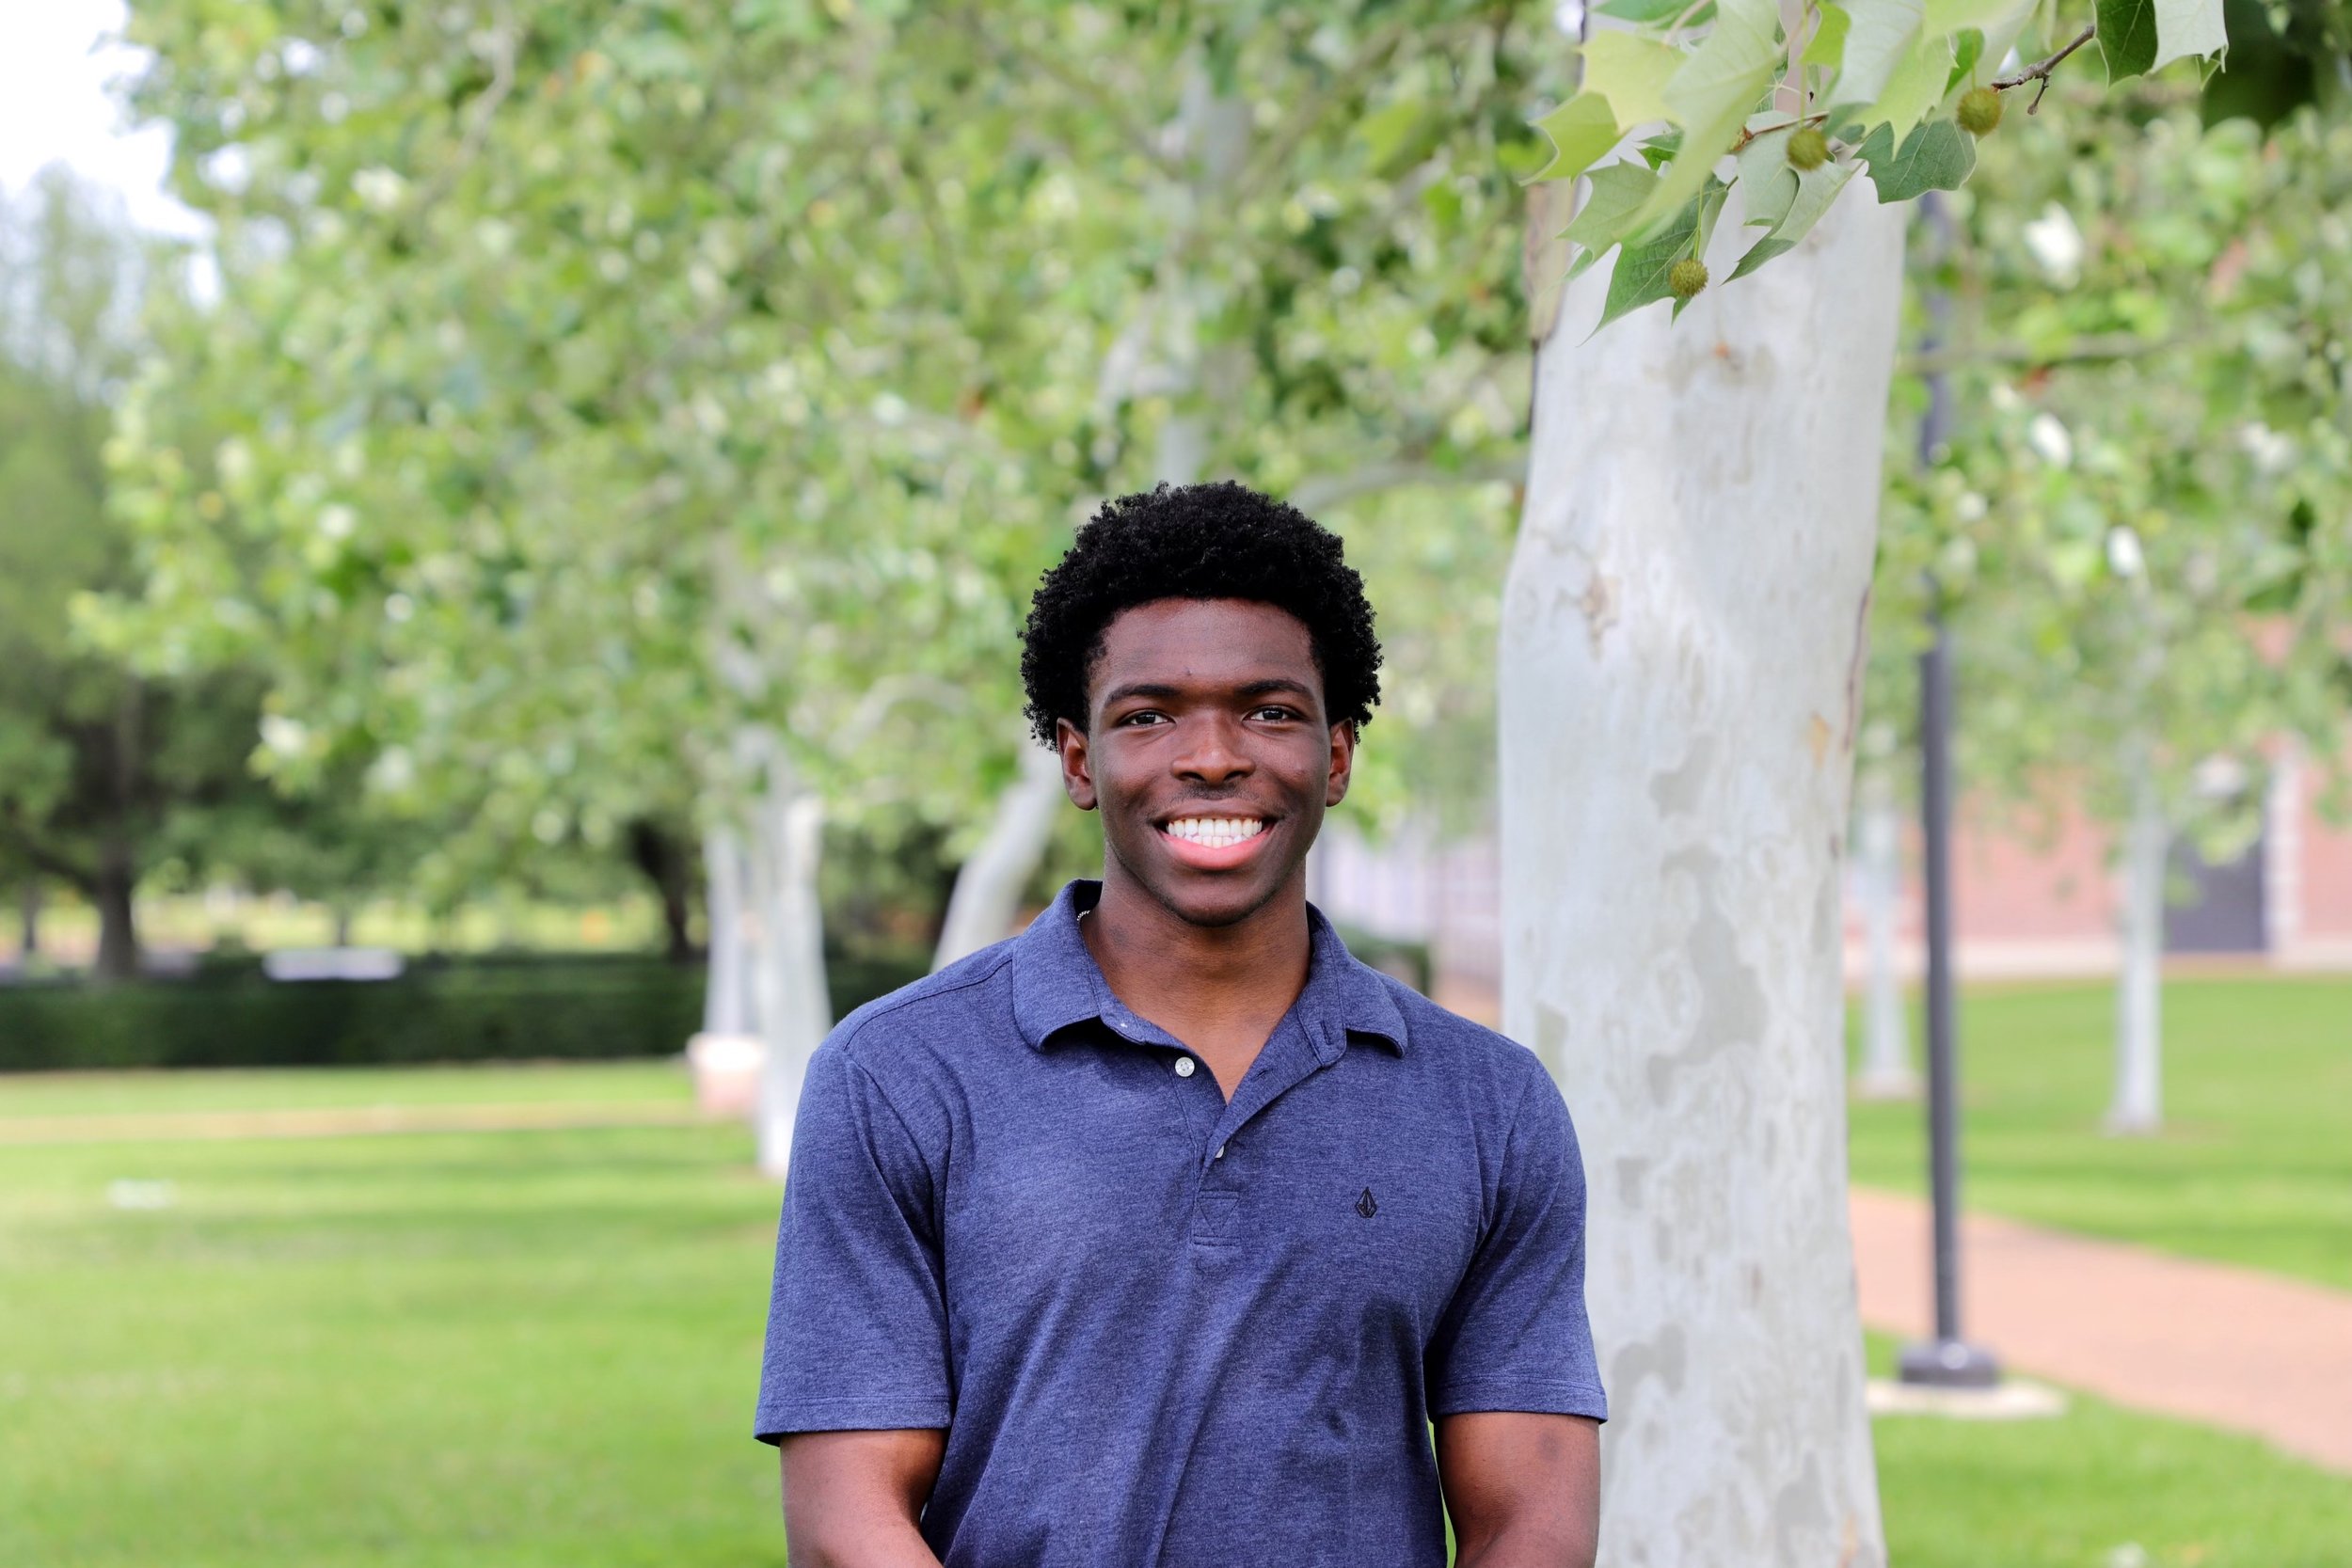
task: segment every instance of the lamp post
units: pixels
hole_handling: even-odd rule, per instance
[[[1960,1291],[1956,1025],[1951,958],[1950,861],[1951,769],[1950,766],[1951,698],[1950,649],[1939,588],[1931,578],[1929,597],[1932,641],[1920,658],[1921,798],[1925,916],[1929,1143],[1932,1212],[1935,1321],[1932,1339],[1904,1347],[1898,1362],[1900,1382],[1950,1387],[1991,1387],[2000,1381],[1999,1364],[1990,1351],[1966,1341],[1963,1334]],[[1949,435],[1951,414],[1948,372],[1937,368],[1929,373],[1930,404],[1921,426],[1919,453],[1922,464],[1931,463]],[[1939,197],[1930,192],[1921,201],[1920,218],[1933,235],[1931,253],[1940,260],[1950,243],[1950,220]],[[1949,335],[1950,298],[1938,288],[1928,294],[1928,349],[1931,354]]]

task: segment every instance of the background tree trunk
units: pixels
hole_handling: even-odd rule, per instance
[[[626,836],[630,861],[656,889],[663,919],[666,956],[672,962],[686,963],[694,957],[691,929],[692,889],[691,853],[687,842],[650,816],[631,820]]]
[[[43,888],[39,879],[28,876],[19,889],[20,949],[20,964],[29,966],[40,956],[40,934],[43,899]]]
[[[818,876],[824,814],[820,798],[802,787],[778,740],[768,735],[762,738],[764,788],[752,812],[751,904],[757,917],[752,950],[757,1027],[765,1047],[756,1123],[758,1160],[762,1171],[780,1179],[787,1172],[793,1123],[809,1060],[832,1025],[832,1017],[824,961]]]
[[[99,916],[100,936],[93,972],[97,979],[110,982],[135,978],[139,969],[139,953],[135,916],[135,874],[126,849],[109,847],[87,890]]]
[[[1859,786],[1862,799],[1856,836],[1858,854],[1857,883],[1866,931],[1867,958],[1863,1063],[1854,1086],[1858,1095],[1869,1100],[1907,1100],[1917,1096],[1920,1085],[1909,1055],[1904,1000],[1896,959],[1897,930],[1901,893],[1900,824],[1892,784],[1883,765],[1864,769]]]
[[[2166,880],[2170,834],[2146,737],[2137,736],[2126,749],[2126,777],[2132,781],[2133,809],[2123,843],[2120,919],[2122,957],[2117,993],[2116,1073],[2113,1099],[2106,1121],[2108,1132],[2122,1134],[2148,1134],[2161,1130],[2161,974],[2165,935]]]
[[[714,828],[705,835],[707,963],[703,1034],[736,1037],[755,1032],[755,1019],[749,981],[744,916],[745,885],[748,876],[739,836],[732,829]]]
[[[1500,665],[1506,1024],[1557,1073],[1579,1123],[1590,1189],[1588,1290],[1613,1418],[1605,1429],[1602,1561],[1666,1568],[1747,1563],[1850,1568],[1884,1562],[1847,1217],[1837,877],[1848,811],[1902,261],[1901,214],[1851,189],[1804,245],[1752,279],[1702,295],[1677,325],[1653,307],[1591,341],[1611,270],[1597,266],[1565,291],[1556,327],[1539,346],[1527,508],[1506,590]],[[1724,278],[1747,242],[1734,196],[1708,261]]]
[[[99,851],[97,870],[88,891],[100,917],[100,937],[94,968],[95,976],[105,982],[135,978],[140,965],[134,905],[138,874],[133,841],[144,768],[145,693],[140,681],[125,680],[108,736],[108,818]]]
[[[934,972],[1007,936],[1022,893],[1043,856],[1065,800],[1058,753],[1037,745],[1025,733],[1020,777],[1001,793],[988,836],[958,873],[932,964]]]

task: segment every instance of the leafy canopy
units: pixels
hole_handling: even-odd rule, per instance
[[[1594,170],[1594,195],[1564,237],[1574,246],[1570,277],[1621,247],[1600,325],[1668,295],[1674,261],[1703,254],[1732,186],[1740,187],[1745,225],[1763,230],[1730,276],[1741,277],[1798,245],[1854,175],[1866,169],[1882,203],[1960,187],[1975,168],[1978,140],[1999,123],[2002,94],[2031,87],[2036,104],[2053,71],[2077,51],[2095,45],[2111,84],[2185,58],[2210,60],[2227,45],[2222,0],[2099,0],[2090,24],[2062,23],[2053,0],[1605,0],[1595,12],[1612,24],[1581,45],[1581,89],[1538,121],[1555,152],[1534,179],[1564,182]],[[1802,128],[1822,134],[1828,157],[1789,158],[1789,138]],[[1630,143],[1625,162],[1603,162]]]

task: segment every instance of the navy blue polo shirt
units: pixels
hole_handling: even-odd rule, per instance
[[[1440,1568],[1446,1545],[1428,1419],[1475,1410],[1606,1415],[1582,1298],[1584,1182],[1562,1096],[1533,1054],[1357,961],[1316,911],[1308,982],[1228,1103],[1204,1062],[1112,996],[1076,925],[1100,885],[1074,881],[1025,932],[850,1014],[815,1054],[800,1106],[782,1214],[756,1433],[946,1427],[945,1460],[921,1528],[947,1568],[1226,1568],[1249,1562],[1296,1568]]]

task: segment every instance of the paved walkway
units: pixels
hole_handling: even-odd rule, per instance
[[[2352,1294],[2240,1268],[2178,1259],[2133,1246],[1972,1214],[1963,1225],[1963,1327],[2012,1368],[2124,1404],[2265,1437],[2284,1449],[2334,1469],[2352,1472]],[[1921,1338],[1932,1330],[1929,1211],[1920,1199],[1856,1188],[1851,1210],[1862,1317],[1867,1326]]]

